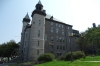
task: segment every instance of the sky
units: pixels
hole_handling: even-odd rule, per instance
[[[52,16],[67,24],[73,25],[73,29],[79,30],[79,32],[81,32],[85,31],[88,27],[92,27],[92,23],[96,23],[96,27],[99,23],[100,25],[100,0],[40,0],[44,7],[42,8],[45,9],[47,14],[52,15],[54,15]],[[21,39],[22,24],[22,20],[25,16],[27,13],[27,11],[30,17],[30,19],[32,19],[31,15],[33,10],[35,9],[35,5],[37,4],[39,0],[0,0],[0,44],[3,44],[1,43],[7,42],[11,40],[16,40],[14,41],[19,42]]]

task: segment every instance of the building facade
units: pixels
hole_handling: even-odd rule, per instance
[[[28,61],[37,60],[38,57],[42,54],[46,53],[50,53],[50,52],[54,54],[56,57],[68,52],[72,51],[70,50],[74,51],[78,50],[77,45],[75,39],[77,37],[72,37],[71,39],[70,34],[74,32],[75,35],[77,33],[78,35],[77,31],[75,32],[76,31],[72,29],[72,25],[67,24],[60,21],[54,18],[54,17],[47,14],[46,15],[46,10],[43,10],[43,6],[40,1],[36,4],[35,8],[36,6],[36,8],[32,13],[31,18],[32,16],[31,24],[28,23],[30,23],[30,19],[28,15],[28,13],[23,19],[23,26],[21,36],[21,41],[19,55],[23,55],[23,57],[21,57],[23,61]]]

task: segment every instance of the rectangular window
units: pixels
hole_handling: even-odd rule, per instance
[[[59,49],[59,45],[57,45],[57,49]]]
[[[45,40],[49,39],[48,38],[46,33],[45,36]]]
[[[62,25],[62,28],[64,28],[64,25]]]
[[[54,29],[52,26],[51,29],[52,34]]]
[[[41,23],[41,22],[40,19],[38,24],[40,27]]]
[[[64,32],[62,32],[62,35],[64,35]]]
[[[40,30],[38,30],[38,37],[40,37]]]
[[[52,50],[53,49],[53,45],[51,45]]]
[[[64,44],[65,42],[65,38],[63,36],[62,40]]]
[[[58,23],[56,23],[56,27],[58,27]]]
[[[39,50],[37,50],[37,55],[39,55]]]
[[[63,50],[65,50],[65,46],[63,46]]]
[[[27,46],[27,41],[25,41],[24,45]]]
[[[51,41],[54,41],[54,37],[51,37]]]
[[[62,54],[63,53],[59,53],[60,57]]]
[[[39,40],[38,42],[38,47],[39,45]]]
[[[69,27],[68,28],[69,30]]]
[[[59,38],[60,42],[62,42],[62,38],[61,37]]]
[[[68,36],[70,36],[70,31],[68,31]]]
[[[64,29],[62,29],[62,35],[64,35]]]
[[[57,53],[57,56],[59,56],[59,53]]]
[[[58,33],[58,28],[56,28],[56,33]]]
[[[51,25],[53,25],[53,22],[51,22]]]
[[[62,46],[60,46],[60,50],[62,50]]]
[[[58,36],[56,36],[57,42],[59,42]]]

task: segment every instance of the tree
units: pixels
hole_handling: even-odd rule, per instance
[[[85,35],[86,43],[91,46],[92,45],[96,45],[99,51],[100,51],[100,28],[98,27],[94,28],[88,28],[88,31],[87,29],[85,33],[87,33]]]
[[[100,28],[96,27],[97,28],[88,28],[88,30],[86,30],[83,34],[82,32],[83,36],[81,36],[77,39],[77,43],[79,46],[82,51],[84,48],[84,52],[85,50],[88,54],[88,52],[92,53],[96,51],[96,45],[98,49],[99,52],[100,50]]]
[[[10,42],[4,43],[1,45],[0,46],[0,56],[3,57],[8,57],[8,61],[10,56],[11,57],[12,57],[17,55],[19,47],[18,43],[17,45],[16,42],[13,40],[8,41]]]
[[[96,27],[97,28],[88,28],[88,30],[86,30],[85,38],[87,41],[87,43],[92,44],[98,44],[96,45],[100,46],[100,28]]]
[[[76,41],[78,45],[80,50],[83,51],[84,51],[84,50],[86,47],[86,41],[84,37],[84,33],[81,33],[79,37],[79,39],[78,37]]]

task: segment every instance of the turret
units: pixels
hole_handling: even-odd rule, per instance
[[[46,16],[46,12],[47,11],[43,10],[43,6],[40,0],[38,0],[40,1],[36,4],[35,9],[32,13],[31,17],[33,17],[34,14],[38,14]]]
[[[27,24],[30,23],[30,19],[28,13],[27,13],[25,17],[24,16],[22,23],[23,21],[23,26],[22,31],[23,31]]]
[[[31,25],[30,38],[29,51],[28,55],[29,53],[29,58],[28,58],[31,62],[33,60],[37,60],[38,57],[42,54],[44,54],[44,48],[45,38],[44,40],[45,32],[45,18],[46,14],[44,9],[43,11],[43,5],[42,5],[40,0],[39,1],[36,5],[35,7],[36,7],[34,11],[32,13],[31,18],[32,16],[32,20],[31,23],[32,21]],[[38,46],[37,47],[37,45],[38,45]]]
[[[36,10],[38,10],[42,11],[43,7],[43,6],[40,0],[39,1],[36,5],[35,8],[36,6]]]

